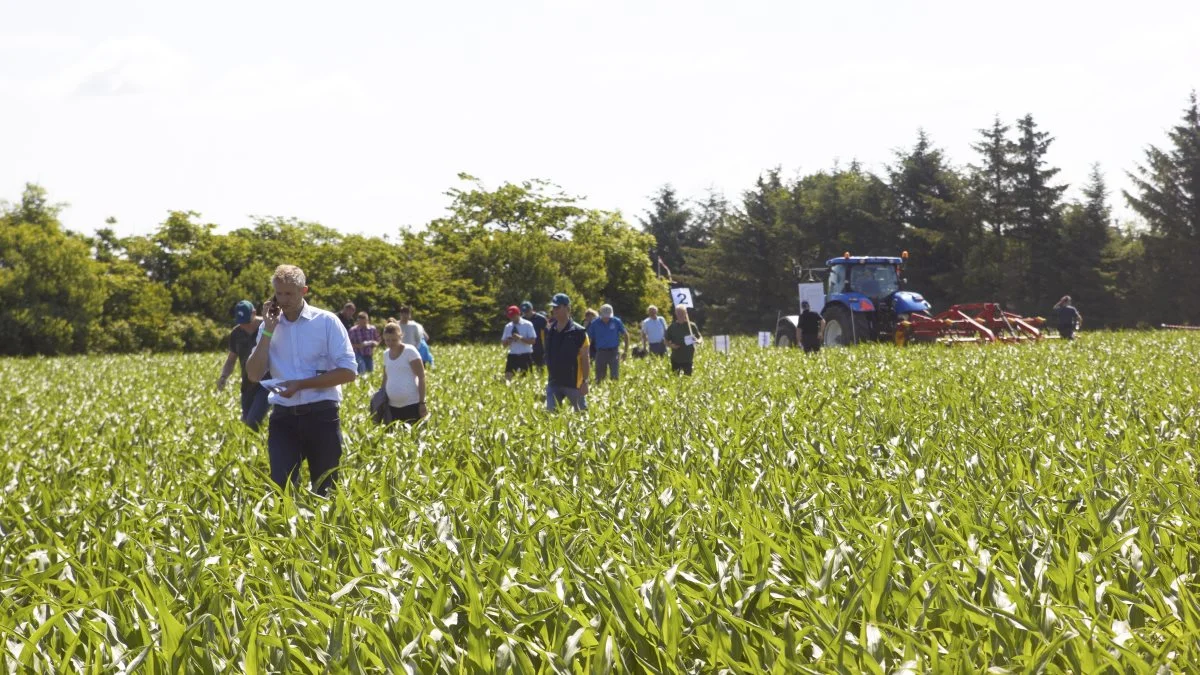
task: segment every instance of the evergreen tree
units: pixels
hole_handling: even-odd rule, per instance
[[[1070,205],[1064,212],[1063,249],[1064,292],[1071,294],[1077,306],[1085,309],[1091,326],[1110,324],[1118,318],[1111,301],[1113,276],[1104,261],[1114,232],[1111,211],[1108,202],[1108,190],[1099,166],[1094,164],[1088,182],[1083,191],[1084,200]]]
[[[1200,286],[1200,111],[1194,91],[1180,123],[1168,133],[1172,148],[1164,149],[1151,145],[1146,151],[1145,164],[1129,175],[1137,194],[1126,191],[1124,195],[1130,205],[1149,225],[1150,230],[1144,241],[1147,268],[1151,271],[1154,289],[1150,306],[1154,322],[1200,322],[1200,296],[1192,290]]]
[[[1063,279],[1059,266],[1062,255],[1062,227],[1061,198],[1067,187],[1051,184],[1059,169],[1047,166],[1045,158],[1053,138],[1046,132],[1039,131],[1032,115],[1027,115],[1017,122],[1019,139],[1011,147],[1012,190],[1010,199],[1012,224],[1009,233],[1006,284],[1007,291],[1016,296],[1024,313],[1041,313],[1047,311],[1061,294]]]
[[[653,199],[652,208],[639,220],[643,230],[654,237],[655,244],[651,262],[655,269],[659,270],[659,257],[672,274],[687,275],[686,260],[684,251],[693,228],[691,211],[680,204],[675,189],[669,184],[661,187]]]
[[[966,197],[963,179],[949,167],[941,150],[934,147],[924,131],[920,129],[916,143],[910,151],[896,153],[897,162],[888,169],[888,181],[893,200],[893,219],[901,225],[900,244],[911,255],[906,274],[911,287],[920,291],[937,307],[962,299],[966,258],[970,248],[979,237]]]

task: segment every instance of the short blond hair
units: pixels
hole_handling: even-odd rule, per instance
[[[282,264],[277,267],[274,272],[272,278],[272,284],[278,282],[290,284],[302,288],[306,286],[306,278],[304,273],[298,266],[286,264]]]

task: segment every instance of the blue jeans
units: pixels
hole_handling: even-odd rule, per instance
[[[270,406],[268,402],[269,393],[267,389],[255,383],[253,387],[241,389],[241,406],[242,414],[241,421],[252,430],[257,430],[268,412]]]
[[[585,396],[581,393],[579,389],[560,386],[551,383],[547,385],[546,392],[546,405],[548,411],[554,411],[558,405],[562,403],[564,399],[568,400],[575,410],[586,411],[587,408]]]
[[[343,445],[338,405],[330,401],[293,408],[276,405],[269,421],[268,448],[271,478],[282,489],[289,481],[298,485],[300,465],[304,460],[308,460],[310,479],[313,490],[323,496],[336,480]],[[318,408],[310,411],[304,410],[314,406]]]
[[[373,364],[374,366],[373,354],[369,356],[356,353],[355,356],[357,364],[357,372],[359,375],[370,372],[373,372]]]

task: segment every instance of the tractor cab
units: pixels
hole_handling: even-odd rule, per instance
[[[839,258],[829,261],[830,271],[827,289],[827,298],[842,294],[858,293],[872,300],[881,300],[900,290],[900,273],[902,261],[898,258],[861,258]]]
[[[866,256],[851,256],[847,253],[841,257],[828,260],[829,275],[826,288],[825,307],[822,312],[827,324],[824,335],[826,345],[831,346],[853,344],[859,341],[889,339],[895,332],[898,323],[907,319],[912,313],[927,311],[931,305],[918,293],[902,290],[904,257]]]

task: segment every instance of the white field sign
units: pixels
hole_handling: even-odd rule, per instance
[[[730,336],[726,335],[714,336],[714,346],[717,352],[726,354],[730,353]]]
[[[758,331],[758,344],[760,348],[765,348],[770,347],[771,343],[772,334],[768,331]]]

